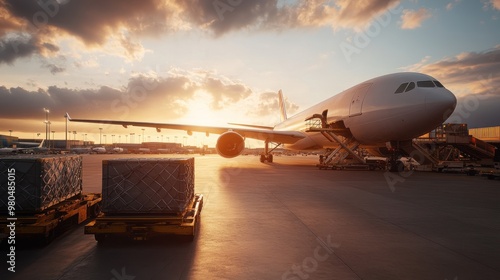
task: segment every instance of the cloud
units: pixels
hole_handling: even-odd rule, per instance
[[[251,89],[240,83],[233,83],[227,84],[220,80],[208,77],[204,82],[203,88],[211,94],[213,99],[211,106],[212,109],[218,110],[222,109],[226,105],[238,102],[238,101],[247,97],[252,93]]]
[[[0,98],[2,102],[0,106],[0,118],[29,119],[38,119],[42,108],[50,108],[52,113],[62,116],[66,112],[81,117],[89,117],[98,116],[104,118],[126,119],[139,116],[148,118],[160,115],[169,118],[177,118],[188,109],[178,101],[188,100],[193,96],[196,86],[190,83],[186,77],[174,77],[153,79],[141,76],[131,78],[125,87],[118,89],[103,86],[97,89],[74,89],[51,86],[46,89],[39,89],[35,91],[28,91],[20,87],[8,89],[0,86]]]
[[[434,62],[429,62],[430,58],[426,58],[421,62],[406,68],[406,70],[420,72],[430,75],[434,77],[444,84],[444,86],[457,95],[458,101],[454,114],[450,117],[450,121],[468,123],[470,127],[475,127],[496,126],[500,125],[500,84],[500,45],[492,49],[481,52],[470,52],[462,53],[454,57],[444,59]]]
[[[494,48],[481,52],[467,52],[456,55],[455,57],[447,58],[431,63],[429,63],[427,58],[422,62],[410,66],[406,68],[407,70],[421,72],[435,77],[441,80],[444,85],[452,89],[459,95],[477,94],[480,95],[495,95],[500,96],[500,63],[500,44]]]
[[[210,31],[219,36],[229,32],[243,29],[260,30],[281,30],[295,28],[307,28],[329,26],[336,28],[355,28],[364,27],[376,17],[399,4],[399,0],[380,0],[372,1],[358,0],[354,1],[344,0],[331,1],[327,0],[298,1],[291,4],[278,5],[278,1],[257,0],[253,1],[213,1],[192,0],[183,2],[184,8],[189,16],[197,25]]]
[[[414,10],[404,10],[402,15],[401,18],[402,22],[401,23],[401,28],[404,29],[414,29],[420,27],[423,21],[431,17],[432,16],[431,12],[428,9],[422,8],[416,11]]]
[[[122,27],[130,27],[129,29],[135,32],[153,32],[169,24],[168,18],[174,14],[175,10],[172,6],[162,5],[160,1],[153,0],[143,1],[127,1],[113,0],[103,1],[95,0],[58,2],[53,0],[45,1],[17,0],[4,0],[6,8],[10,11],[13,16],[23,19],[31,29],[43,30],[52,27],[77,37],[89,45],[105,43],[106,38],[118,30]],[[155,21],[155,25],[144,23]]]
[[[454,0],[452,1],[446,5],[446,9],[448,10],[452,10],[455,6],[457,4],[461,2],[461,0]]]
[[[55,40],[70,36],[78,39],[87,47],[103,47],[108,44],[116,44],[121,46],[121,51],[126,58],[133,60],[141,59],[145,51],[139,40],[146,35],[156,37],[182,30],[196,29],[203,30],[218,37],[231,32],[243,30],[261,31],[330,26],[336,28],[357,28],[368,24],[376,17],[399,4],[399,0],[377,0],[373,1],[359,0],[354,1],[340,0],[317,0],[282,3],[276,0],[233,1],[219,0],[212,1],[198,0],[175,0],[165,1],[155,0],[133,1],[109,0],[64,1],[0,0],[0,24],[0,39],[3,43],[0,54],[0,62],[12,63],[15,59],[35,55],[45,55],[46,51],[58,52],[58,46]],[[23,34],[30,34],[29,40],[6,38],[8,33]],[[19,50],[14,52],[5,45],[18,46]]]
[[[359,27],[363,27],[370,23],[374,19],[378,16],[399,5],[400,1],[392,0],[365,1],[361,0],[355,1],[345,0],[335,2],[339,8],[337,21],[333,24],[346,28]]]
[[[500,10],[500,0],[491,0],[489,1],[491,5],[494,9]]]
[[[17,121],[40,121],[44,116],[42,108],[49,108],[54,119],[62,120],[62,116],[67,112],[74,118],[118,119],[122,120],[167,121],[183,117],[190,112],[190,103],[200,101],[195,99],[197,92],[202,92],[208,95],[208,101],[212,110],[219,111],[225,110],[229,111],[239,108],[251,109],[258,108],[259,117],[265,119],[278,114],[277,95],[273,93],[273,101],[267,100],[266,96],[255,93],[245,84],[215,73],[201,70],[191,71],[174,70],[166,77],[159,77],[153,74],[143,73],[132,76],[122,88],[114,88],[103,86],[92,89],[74,89],[65,87],[51,86],[46,89],[28,90],[21,87],[11,88],[0,86],[0,119],[9,119]],[[287,101],[288,112],[292,112],[299,107]],[[6,127],[8,123],[0,124],[0,129],[11,129]]]
[[[270,116],[277,117],[279,114],[279,107],[278,96],[276,92],[264,92],[259,95],[258,101],[258,105],[253,108],[248,114],[253,117],[264,116]],[[290,116],[297,112],[299,108],[299,106],[290,101],[285,98],[285,106],[287,114]]]
[[[54,53],[58,51],[59,47],[51,43],[41,41],[40,38],[28,35],[22,34],[17,34],[15,35],[8,36],[0,39],[0,64],[3,63],[12,64],[16,59],[25,57],[29,57],[34,54],[43,54]]]
[[[55,75],[55,74],[64,72],[66,69],[64,67],[58,66],[54,64],[50,63],[50,64],[43,65],[43,67],[49,69],[52,74]]]

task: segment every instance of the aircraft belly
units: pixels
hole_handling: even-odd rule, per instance
[[[419,136],[435,128],[440,123],[430,118],[426,122],[422,122],[422,115],[425,114],[425,105],[417,105],[415,106],[410,106],[399,109],[385,110],[381,110],[369,112],[363,112],[362,115],[347,119],[345,120],[346,125],[351,131],[355,138],[362,144],[382,143],[393,140],[408,140]]]
[[[288,149],[295,150],[314,150],[321,149],[322,147],[321,143],[318,143],[317,135],[322,136],[320,137],[324,138],[321,134],[317,133],[315,135],[311,135],[292,144],[287,144],[284,146]]]

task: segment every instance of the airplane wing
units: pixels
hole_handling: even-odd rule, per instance
[[[306,137],[303,133],[296,131],[275,131],[270,128],[263,127],[259,128],[258,126],[249,128],[219,127],[178,124],[162,123],[142,122],[128,121],[106,120],[75,119],[70,118],[68,114],[68,121],[78,122],[120,125],[126,128],[129,126],[148,127],[155,128],[158,132],[162,129],[168,129],[183,130],[189,132],[200,132],[208,134],[212,133],[215,134],[221,134],[228,131],[236,132],[245,138],[257,139],[260,140],[285,144],[291,144]]]

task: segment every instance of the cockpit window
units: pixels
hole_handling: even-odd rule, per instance
[[[438,81],[435,80],[433,81],[437,87],[445,87]]]
[[[417,84],[418,87],[435,87],[435,84],[431,81],[418,81]]]
[[[405,91],[406,92],[407,92],[415,88],[415,83],[414,82],[410,82],[408,86]]]
[[[409,83],[404,83],[400,85],[395,92],[395,94],[401,93],[404,92],[404,91],[406,88],[408,84]]]

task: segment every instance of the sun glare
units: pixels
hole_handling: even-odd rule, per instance
[[[194,99],[187,104],[188,108],[188,112],[182,117],[178,119],[179,123],[200,125],[217,126],[225,125],[230,119],[230,116],[227,116],[228,113],[223,109],[218,111],[212,108],[210,104],[213,102],[213,98],[209,94],[204,91],[200,90],[195,94]]]

